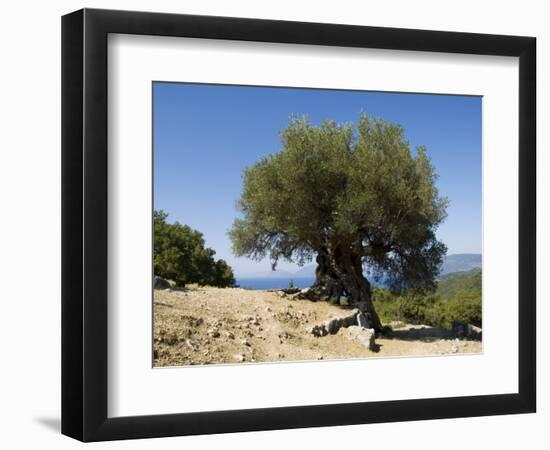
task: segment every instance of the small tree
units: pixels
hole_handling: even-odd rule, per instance
[[[381,324],[372,302],[370,284],[364,274],[364,269],[377,280],[383,276],[395,292],[405,287],[430,290],[436,286],[434,280],[446,251],[445,245],[436,239],[435,230],[445,216],[447,200],[439,196],[435,184],[436,175],[424,147],[418,147],[414,156],[400,126],[361,115],[355,132],[352,125],[326,121],[318,128],[305,119],[292,119],[282,134],[282,150],[259,161],[244,171],[242,195],[238,204],[243,216],[235,221],[229,234],[235,255],[261,259],[269,255],[274,269],[280,258],[302,264],[316,257],[316,279],[308,294],[311,299],[325,299],[336,303],[342,295],[365,312],[370,326],[380,331]]]
[[[235,286],[236,282],[232,269],[223,259],[218,259],[213,267],[213,276],[212,280],[210,284],[214,286],[223,287],[230,287]]]
[[[202,233],[192,229],[188,226],[177,223],[170,224],[166,222],[167,214],[162,211],[154,211],[153,217],[154,221],[154,274],[176,281],[178,285],[183,286],[188,283],[195,283],[223,287],[234,286],[235,280],[232,270],[224,260],[214,260],[215,251],[206,247]]]

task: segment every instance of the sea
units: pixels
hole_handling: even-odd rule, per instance
[[[287,288],[287,287],[292,286],[299,288],[306,288],[311,286],[314,281],[314,277],[303,277],[299,278],[285,277],[267,277],[265,278],[237,278],[237,284],[240,288],[255,290],[263,290]]]
[[[268,290],[286,288],[291,286],[302,289],[304,288],[311,287],[315,280],[315,277],[258,277],[256,278],[237,278],[236,282],[239,288],[254,290]],[[376,281],[370,280],[372,286],[373,285],[388,288],[387,282],[384,280]]]

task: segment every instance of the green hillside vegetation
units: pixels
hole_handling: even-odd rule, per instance
[[[460,291],[481,292],[481,288],[482,278],[480,269],[474,269],[466,272],[457,272],[442,276],[438,286],[437,293],[443,298],[450,299],[457,295]]]
[[[415,324],[421,324],[439,327],[451,328],[453,320],[462,320],[482,328],[482,304],[481,269],[463,272],[446,275],[439,280],[437,289],[433,295],[411,290],[405,291],[400,295],[394,295],[389,290],[381,288],[374,288],[373,295],[376,308],[384,324],[394,321]]]

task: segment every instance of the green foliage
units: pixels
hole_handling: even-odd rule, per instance
[[[441,303],[439,297],[432,295],[424,295],[416,293],[407,292],[397,300],[397,307],[399,315],[399,320],[409,323],[414,323],[432,325],[441,325],[444,320],[444,312],[441,307]]]
[[[269,256],[274,267],[281,258],[302,264],[310,260],[323,247],[352,249],[353,254],[359,256],[375,278],[385,275],[395,290],[407,286],[434,289],[434,280],[446,251],[445,245],[436,239],[435,230],[446,215],[447,200],[439,196],[435,185],[436,175],[424,148],[419,146],[413,153],[400,126],[361,115],[357,127],[325,120],[318,128],[304,118],[292,119],[281,135],[283,150],[265,157],[244,171],[242,195],[238,205],[244,217],[235,221],[229,234],[235,255],[260,259]]]
[[[477,326],[482,327],[482,308],[481,271],[477,270],[470,272],[453,274],[440,281],[436,293],[428,295],[415,290],[407,290],[400,295],[395,295],[386,289],[376,288],[373,291],[374,304],[382,322],[400,321],[413,324],[422,324],[440,327],[451,328],[453,320],[462,320]]]
[[[374,287],[372,292],[373,300],[376,310],[382,322],[387,323],[394,321],[401,321],[400,315],[398,309],[397,296],[393,295],[389,290],[381,288]]]
[[[162,211],[154,211],[153,217],[154,221],[154,274],[173,280],[179,285],[183,286],[188,283],[197,283],[201,285],[208,285],[222,287],[235,286],[235,279],[231,267],[222,259],[216,261],[214,257],[215,251],[206,247],[202,233],[192,229],[188,226],[177,223],[170,224],[166,222],[167,214]]]
[[[482,306],[481,297],[464,291],[459,293],[448,302],[446,316],[446,325],[452,324],[452,320],[462,320],[482,328]]]
[[[295,286],[292,279],[289,282],[287,287],[290,289],[296,288],[295,287]]]

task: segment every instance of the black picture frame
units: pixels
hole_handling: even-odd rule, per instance
[[[342,425],[536,412],[536,68],[536,38],[525,37],[264,20],[87,9],[83,9],[62,17],[62,433],[83,441],[92,441]],[[493,395],[302,406],[109,418],[107,414],[108,385],[107,372],[107,192],[107,37],[109,33],[184,37],[299,44],[507,56],[519,57],[519,275],[519,380],[518,393]]]

